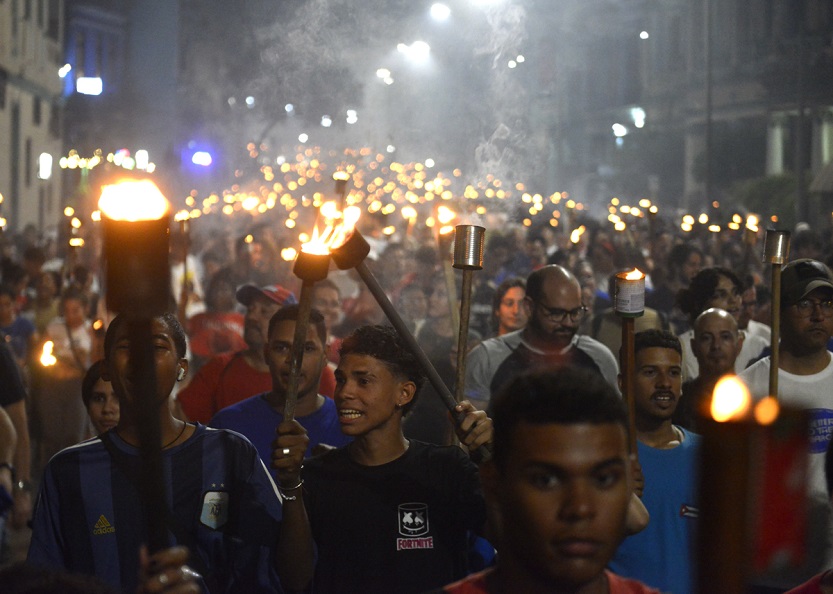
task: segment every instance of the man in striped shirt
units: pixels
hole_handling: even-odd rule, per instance
[[[176,381],[183,379],[187,371],[184,331],[174,316],[167,314],[152,321],[157,390],[156,397],[161,433],[162,461],[167,484],[167,525],[169,546],[182,545],[191,549],[191,564],[201,572],[208,592],[281,592],[306,588],[312,576],[313,547],[303,501],[298,495],[300,468],[308,439],[303,428],[295,421],[281,423],[276,446],[282,455],[273,460],[283,497],[250,443],[238,434],[183,422],[171,416],[168,399]],[[121,412],[118,426],[105,434],[61,451],[48,463],[36,506],[28,561],[34,564],[94,575],[124,591],[135,591],[140,568],[139,549],[146,540],[146,522],[139,494],[138,406],[146,400],[137,398],[130,363],[129,337],[125,317],[116,317],[105,337],[105,372],[120,400]]]

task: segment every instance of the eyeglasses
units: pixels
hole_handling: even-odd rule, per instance
[[[581,306],[571,310],[567,310],[560,308],[552,308],[545,306],[539,302],[535,302],[537,306],[541,309],[547,319],[553,322],[562,323],[568,316],[572,322],[575,322],[582,318],[589,309],[585,306]]]
[[[810,317],[814,312],[817,305],[820,309],[821,313],[824,317],[829,317],[833,316],[833,299],[818,300],[810,299],[803,299],[794,304],[795,309],[800,317],[805,318]]]

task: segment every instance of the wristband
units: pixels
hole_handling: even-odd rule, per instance
[[[300,479],[297,485],[289,488],[285,488],[279,485],[278,484],[278,488],[284,500],[289,501],[294,501],[299,497],[296,495],[288,495],[287,492],[299,490],[302,487],[304,483],[303,479]]]

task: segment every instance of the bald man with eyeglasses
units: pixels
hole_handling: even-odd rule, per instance
[[[588,312],[582,301],[580,284],[573,274],[561,266],[549,265],[534,271],[527,279],[527,290],[523,305],[527,312],[528,322],[524,328],[480,343],[467,356],[465,397],[482,409],[487,407],[492,395],[510,380],[522,371],[544,367],[553,368],[568,366],[586,368],[596,371],[616,389],[617,385],[618,364],[610,350],[601,343],[576,331]]]

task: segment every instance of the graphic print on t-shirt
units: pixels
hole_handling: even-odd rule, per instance
[[[428,507],[426,503],[413,502],[398,505],[398,523],[399,533],[403,538],[397,538],[397,550],[424,549],[433,549],[433,537],[425,537],[429,532]]]
[[[222,527],[227,521],[228,517],[229,493],[220,491],[209,491],[204,494],[203,501],[202,512],[200,518],[200,522],[204,525],[212,529],[216,530]]]
[[[809,440],[810,452],[816,454],[825,453],[833,432],[833,410],[820,408],[816,408],[807,410],[809,418],[808,436]]]

